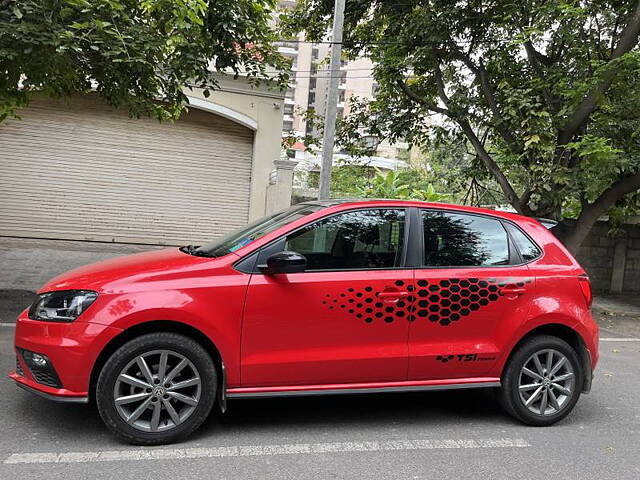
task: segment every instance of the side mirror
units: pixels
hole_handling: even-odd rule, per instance
[[[266,274],[289,273],[297,273],[306,271],[307,259],[303,255],[292,251],[282,251],[271,255],[267,258],[266,265],[260,265],[259,268]]]

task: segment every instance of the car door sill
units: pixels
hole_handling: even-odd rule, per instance
[[[346,394],[377,393],[424,391],[500,387],[500,378],[486,377],[478,378],[434,380],[416,381],[386,382],[315,385],[278,386],[262,387],[243,387],[229,388],[225,391],[227,399],[299,396],[325,395]]]

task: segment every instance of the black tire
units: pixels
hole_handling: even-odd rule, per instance
[[[578,400],[582,391],[584,379],[583,369],[577,353],[568,343],[558,337],[547,335],[538,335],[528,339],[516,349],[510,358],[503,372],[501,381],[502,385],[498,395],[501,406],[511,415],[525,424],[536,426],[549,426],[563,419],[571,412]],[[574,386],[572,396],[566,400],[561,409],[552,414],[542,415],[529,410],[520,396],[519,387],[520,372],[529,358],[537,352],[550,349],[561,353],[566,357],[574,373]]]
[[[207,418],[215,402],[217,383],[216,369],[211,357],[199,343],[188,337],[176,333],[160,332],[140,336],[131,340],[123,345],[111,355],[101,370],[96,387],[96,402],[99,413],[106,426],[117,436],[126,442],[137,445],[157,445],[175,442],[185,438],[194,432]],[[114,398],[114,391],[118,377],[123,369],[137,356],[156,350],[168,350],[182,355],[194,365],[198,372],[201,383],[200,398],[194,409],[183,422],[166,431],[150,432],[142,431],[128,424],[117,411]]]

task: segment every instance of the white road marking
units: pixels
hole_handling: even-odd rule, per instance
[[[600,338],[600,341],[611,342],[640,342],[640,338]]]
[[[10,323],[0,322],[0,327],[14,327],[17,325],[14,323]]]
[[[524,439],[500,438],[495,439],[431,440],[403,440],[381,441],[286,444],[243,446],[226,446],[203,448],[186,448],[166,449],[142,448],[134,450],[99,451],[56,453],[14,453],[3,462],[7,464],[65,463],[75,463],[183,459],[225,457],[266,456],[332,453],[420,450],[501,448],[520,448],[532,446]]]

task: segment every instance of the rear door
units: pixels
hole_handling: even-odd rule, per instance
[[[258,263],[264,262],[269,254],[284,250],[295,251],[307,256],[307,271],[299,273],[268,275],[256,272],[252,275],[245,304],[242,337],[242,386],[307,385],[395,381],[405,380],[407,375],[409,290],[414,270],[406,267],[407,213],[404,208],[367,208],[336,213],[296,230],[263,250]]]
[[[488,376],[507,339],[502,337],[513,331],[513,326],[525,321],[534,282],[508,234],[506,223],[495,217],[449,211],[424,209],[420,213],[423,228],[422,247],[423,254],[422,267],[415,271],[416,293],[416,321],[411,324],[409,342],[409,380],[476,378]]]

